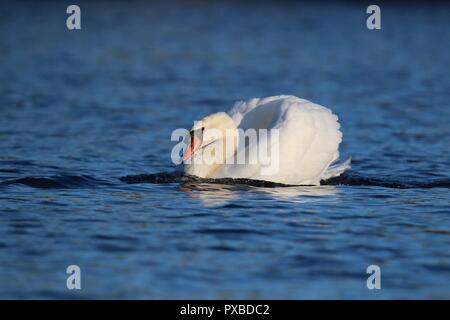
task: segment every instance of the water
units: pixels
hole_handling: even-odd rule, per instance
[[[450,254],[449,166],[450,162],[450,83],[449,72],[450,6],[441,4],[382,5],[382,31],[370,31],[365,28],[365,6],[357,2],[318,5],[290,2],[279,4],[197,3],[79,2],[82,12],[82,31],[68,31],[65,27],[65,3],[53,2],[2,3],[0,18],[0,298],[449,298]],[[239,183],[185,180],[175,175],[147,176],[147,183],[125,183],[119,177],[172,172],[170,134],[174,128],[191,127],[192,121],[212,112],[228,109],[237,99],[292,93],[329,107],[340,117],[344,138],[341,148],[343,158],[352,155],[353,167],[344,178],[319,187],[278,187]],[[75,263],[82,269],[82,291],[66,290],[66,268]],[[382,290],[366,289],[366,267],[373,264],[382,267]]]

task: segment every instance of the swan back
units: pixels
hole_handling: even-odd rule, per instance
[[[319,184],[321,179],[334,175],[326,170],[339,156],[339,145],[342,140],[342,135],[337,117],[327,108],[303,99],[293,96],[275,96],[262,99],[253,99],[236,103],[229,113],[230,117],[235,121],[236,125],[245,130],[249,128],[262,129],[278,129],[279,135],[279,141],[277,146],[279,154],[279,169],[271,175],[261,175],[261,165],[256,165],[246,167],[241,165],[233,166],[225,166],[215,174],[221,176],[242,177],[247,174],[246,178],[258,179],[290,184],[310,184],[315,185]],[[341,174],[349,165],[341,170],[337,170],[335,166],[333,172]]]

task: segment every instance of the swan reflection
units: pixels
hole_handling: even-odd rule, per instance
[[[183,183],[177,189],[186,193],[193,199],[198,199],[201,204],[207,207],[215,207],[222,206],[244,197],[248,199],[253,199],[257,202],[263,195],[263,199],[268,199],[296,203],[306,203],[328,201],[334,201],[339,193],[339,189],[334,186],[303,186],[281,187],[268,188],[239,185],[228,185],[209,183]]]
[[[202,204],[207,207],[213,207],[226,205],[228,203],[232,200],[236,199],[238,195],[238,191],[234,189],[232,185],[225,185],[205,183],[198,184],[192,183],[183,183],[178,189],[183,192],[189,193],[190,198],[199,199]]]

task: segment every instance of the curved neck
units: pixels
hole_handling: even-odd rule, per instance
[[[221,166],[226,164],[227,160],[235,155],[238,145],[238,131],[234,122],[227,114],[218,125],[218,128],[212,128],[221,132],[220,137],[213,141],[208,143],[196,152],[190,164],[185,164],[185,173],[205,178],[211,177]]]

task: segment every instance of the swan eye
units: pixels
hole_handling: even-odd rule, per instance
[[[203,135],[204,127],[200,128],[202,129],[191,130],[190,133],[190,142],[192,146],[194,143],[194,139],[196,139],[200,141],[200,143],[203,139]]]
[[[190,133],[190,140],[191,146],[193,144],[194,136],[195,133],[194,130],[191,130]]]

